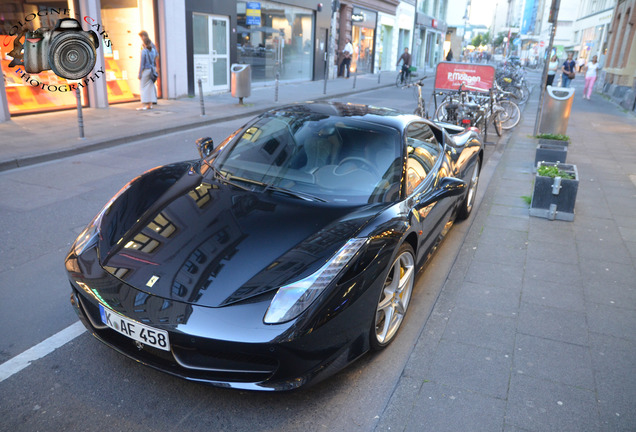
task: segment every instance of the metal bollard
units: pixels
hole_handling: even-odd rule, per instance
[[[275,97],[274,101],[277,102],[278,102],[279,92],[279,80],[280,72],[278,67],[276,68],[275,83]]]
[[[82,107],[80,89],[78,86],[76,89],[77,111],[78,118],[79,134],[79,138],[81,139],[85,139],[84,130]]]
[[[354,73],[353,88],[354,89],[356,88],[356,84],[357,74],[358,65],[356,65],[356,69]]]
[[[201,116],[205,116],[205,111],[203,95],[202,86],[202,80],[200,79],[198,79],[198,85],[200,98]]]
[[[380,84],[381,72],[381,68],[378,68],[378,84]]]

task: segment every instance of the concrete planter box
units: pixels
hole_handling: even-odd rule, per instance
[[[535,161],[534,165],[536,169],[538,163],[543,161],[548,162],[557,162],[564,163],[566,162],[567,154],[568,147],[566,145],[538,144],[536,150]]]
[[[535,175],[534,187],[530,210],[530,216],[542,217],[551,220],[573,221],[575,203],[579,182],[579,178],[576,165],[568,164],[545,162],[539,162],[537,168],[541,166],[556,166],[560,169],[574,176],[574,179],[567,179],[559,177],[554,178],[537,175]]]

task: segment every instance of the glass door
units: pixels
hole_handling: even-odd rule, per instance
[[[193,18],[193,42],[195,86],[198,86],[198,80],[201,79],[204,94],[214,91],[229,91],[229,17],[194,13]]]

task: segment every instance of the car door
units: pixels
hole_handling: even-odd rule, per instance
[[[451,215],[454,199],[443,192],[444,178],[451,176],[449,162],[442,143],[442,134],[431,126],[424,122],[414,122],[409,124],[406,130],[407,165],[406,172],[406,190],[407,202],[411,209],[412,216],[418,236],[418,260],[434,246],[440,234],[444,230]]]

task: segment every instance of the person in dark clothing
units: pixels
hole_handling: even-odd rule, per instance
[[[562,69],[562,87],[569,87],[570,82],[574,79],[576,63],[573,59],[573,53],[569,53],[567,59],[563,64]]]
[[[411,58],[408,48],[405,48],[403,54],[401,55],[396,63],[397,67],[401,61],[403,62],[402,67],[401,69],[403,73],[402,76],[402,82],[403,82],[407,79],[410,74]]]
[[[354,51],[353,46],[350,39],[347,39],[347,42],[342,52],[342,60],[339,67],[338,76],[345,76],[345,69],[346,71],[346,78],[350,78],[350,68],[352,56]]]
[[[452,49],[450,49],[446,57],[446,61],[452,61],[453,59],[453,54]]]

